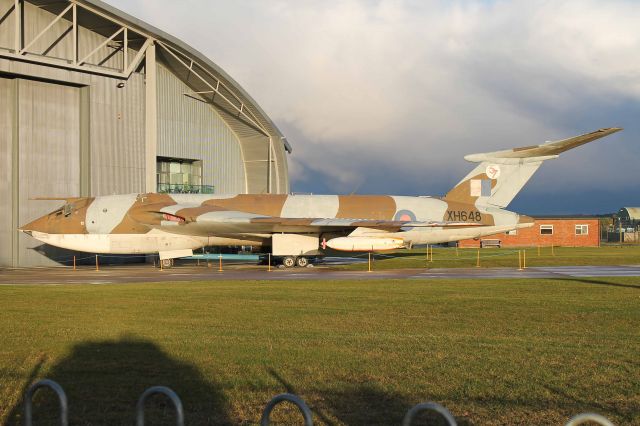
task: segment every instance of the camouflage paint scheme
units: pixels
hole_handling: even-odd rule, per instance
[[[63,207],[20,228],[24,232],[48,244],[73,250],[101,253],[162,253],[218,245],[271,245],[272,234],[305,234],[328,242],[344,236],[350,239],[339,241],[388,240],[407,246],[447,242],[490,235],[533,225],[533,219],[504,209],[542,163],[564,151],[621,130],[617,128],[609,128],[568,139],[535,146],[468,156],[466,160],[481,163],[443,198],[378,195],[316,195],[244,194],[222,195],[170,194],[132,194],[85,198],[67,198]]]

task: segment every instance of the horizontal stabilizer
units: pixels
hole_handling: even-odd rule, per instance
[[[464,157],[466,161],[474,162],[491,161],[502,158],[515,158],[520,159],[536,157],[554,157],[566,151],[611,134],[621,130],[623,128],[613,127],[611,128],[604,128],[585,134],[558,141],[551,141],[543,144],[487,153],[471,154]]]

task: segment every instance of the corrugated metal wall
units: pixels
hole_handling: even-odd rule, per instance
[[[12,262],[12,239],[14,231],[12,225],[12,176],[12,155],[13,113],[14,101],[12,90],[13,81],[5,78],[0,78],[0,201],[0,242],[0,265],[10,265]]]
[[[18,200],[19,214],[19,223],[24,224],[51,211],[60,205],[60,201],[37,201],[32,199],[38,197],[63,197],[79,195],[79,142],[80,118],[79,109],[80,105],[79,88],[48,83],[24,80],[18,80],[18,96],[19,196]],[[50,258],[58,258],[64,251],[45,245],[30,237],[20,233],[18,254],[19,264],[34,266],[55,264]]]
[[[157,150],[158,156],[173,157],[203,161],[203,185],[215,185],[215,193],[238,193],[245,192],[245,175],[242,154],[238,138],[210,105],[183,95],[191,92],[190,88],[162,65],[158,65],[158,146]]]
[[[139,192],[144,192],[145,153],[144,122],[144,75],[134,73],[123,88],[116,88],[117,80],[92,75],[90,87],[90,124],[91,194],[95,196]]]

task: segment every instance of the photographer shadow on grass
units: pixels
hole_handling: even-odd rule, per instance
[[[133,337],[127,337],[117,340],[83,342],[74,346],[68,355],[51,368],[33,375],[36,380],[26,384],[23,395],[30,384],[41,378],[53,379],[63,387],[67,395],[69,407],[69,423],[75,425],[134,425],[136,417],[135,409],[138,398],[148,387],[160,385],[169,387],[178,394],[184,406],[185,424],[220,425],[232,424],[228,415],[227,401],[219,386],[206,379],[196,367],[183,361],[172,358],[151,341]],[[36,392],[33,405],[34,425],[59,425],[59,412],[57,396],[46,388]],[[145,422],[150,425],[175,425],[175,412],[172,403],[163,394],[148,397],[145,406]],[[20,425],[24,424],[22,401],[12,409],[6,425]]]

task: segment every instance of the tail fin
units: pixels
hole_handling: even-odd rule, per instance
[[[478,201],[484,205],[490,205],[503,208],[509,204],[545,160],[554,159],[558,157],[560,153],[622,130],[622,128],[604,128],[593,132],[563,140],[551,142],[535,146],[531,146],[487,153],[475,154],[464,156],[465,160],[481,164],[474,169],[451,190],[445,196],[444,200],[472,204]]]

